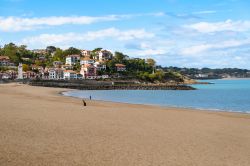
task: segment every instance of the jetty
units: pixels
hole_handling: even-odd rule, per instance
[[[26,82],[26,83],[32,86],[33,86],[54,87],[59,88],[80,89],[78,90],[194,90],[196,89],[191,86],[183,84],[145,84],[129,82],[118,82],[106,81],[86,80],[37,80],[33,80]]]

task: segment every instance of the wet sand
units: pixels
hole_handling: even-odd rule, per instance
[[[202,111],[151,106],[85,100],[87,101],[87,107],[83,107],[82,100],[68,97],[60,96],[58,92],[66,90],[64,89],[48,88],[14,84],[2,84],[0,87],[0,166],[11,166],[15,165],[20,166],[42,166],[46,165],[53,166],[89,165],[102,166],[153,166],[157,165],[168,166],[250,166],[250,115],[246,114],[229,113]]]

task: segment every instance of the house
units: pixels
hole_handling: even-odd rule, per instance
[[[195,78],[206,78],[210,76],[207,74],[197,74],[196,73]]]
[[[68,65],[72,65],[70,66],[77,64],[75,63],[79,62],[80,58],[80,55],[70,55],[66,57],[66,63],[64,64]]]
[[[93,59],[88,58],[90,57],[85,57],[80,60],[80,65],[91,64],[92,66],[95,62],[95,60]]]
[[[38,74],[34,73],[36,72],[30,71],[26,71],[28,72],[23,72],[23,78],[26,79],[33,79],[37,78]]]
[[[75,71],[71,70],[65,70],[63,73],[64,77],[63,78],[67,80],[76,79],[77,79],[77,73]]]
[[[83,79],[85,79],[90,76],[96,76],[96,69],[93,65],[87,64],[84,65],[83,66],[82,64],[80,73],[83,77]]]
[[[44,54],[44,56],[47,52],[46,49],[36,49],[32,50],[33,53],[40,54]]]
[[[9,66],[10,64],[10,58],[7,56],[0,56],[0,66]]]
[[[8,70],[2,73],[0,73],[0,80],[3,79],[13,79],[17,78],[17,72],[14,70]]]
[[[38,60],[42,61],[46,61],[46,56],[44,55],[39,55],[38,58]]]
[[[62,66],[63,64],[63,62],[59,61],[54,61],[53,64],[54,67],[57,68]]]
[[[91,53],[91,51],[89,50],[81,50],[81,52],[82,56],[86,57],[90,57]]]
[[[21,58],[22,60],[27,62],[32,60],[29,58],[23,58],[25,57]]]
[[[98,61],[94,63],[94,68],[95,66],[96,70],[101,71],[102,70],[106,70],[106,65],[103,63]]]
[[[58,68],[52,68],[48,69],[49,76],[47,77],[51,80],[59,80],[64,78],[64,73],[62,69]]]
[[[41,66],[38,66],[34,64],[32,66],[31,64],[31,69],[34,70],[39,70],[37,71],[41,72],[45,69]]]
[[[122,64],[115,64],[116,70],[116,71],[120,72],[121,71],[126,71],[126,65]]]
[[[100,62],[111,60],[113,55],[112,54],[110,51],[104,50],[100,50],[102,51],[97,52],[97,56],[94,58],[97,60],[102,61]]]
[[[66,70],[73,70],[73,66],[69,65],[61,65],[61,69]]]
[[[83,75],[79,73],[77,73],[77,79],[79,80],[83,79]]]
[[[11,75],[8,73],[0,73],[0,80],[3,79],[11,79]]]

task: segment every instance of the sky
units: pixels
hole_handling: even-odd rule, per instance
[[[37,49],[52,45],[65,49],[72,46],[81,49],[93,49],[99,47],[114,51],[119,51],[124,53],[131,57],[148,58],[154,58],[158,65],[199,68],[207,67],[214,68],[243,68],[250,69],[250,0],[126,0],[122,1],[114,0],[0,0],[0,45],[3,46],[8,43],[12,42],[21,45],[27,45],[29,49]]]

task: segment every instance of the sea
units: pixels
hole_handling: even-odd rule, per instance
[[[191,85],[198,90],[83,90],[75,90],[62,93],[66,96],[70,96],[80,98],[89,98],[90,96],[95,100],[99,100],[117,102],[137,104],[156,105],[166,107],[191,108],[199,110],[220,111],[250,113],[250,79],[220,79],[216,80],[202,80],[205,82],[209,82],[214,84],[201,84]]]

